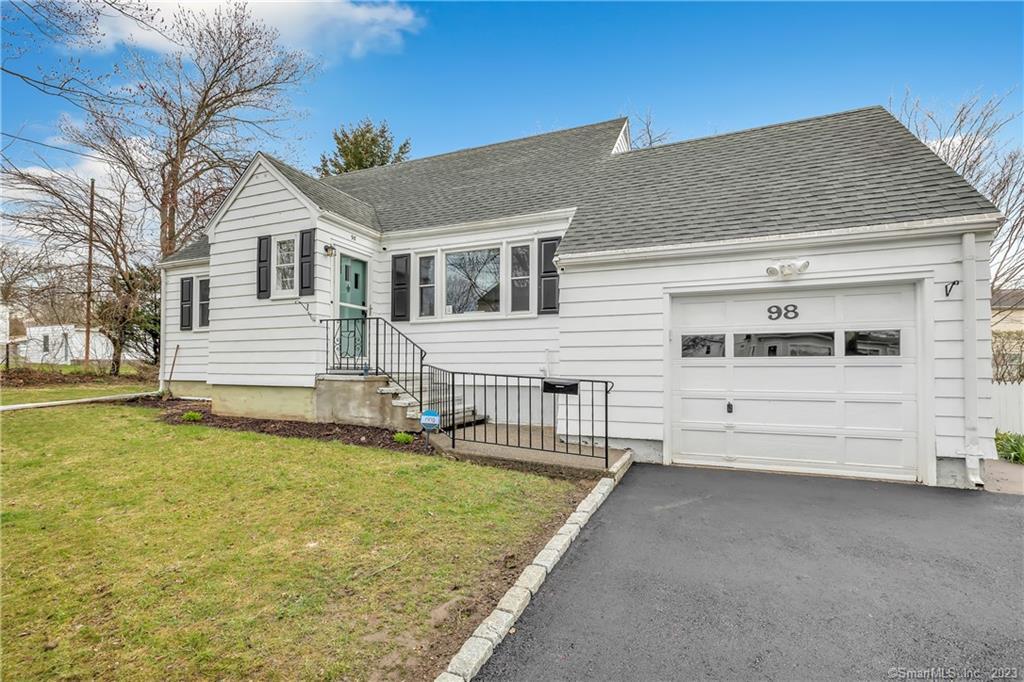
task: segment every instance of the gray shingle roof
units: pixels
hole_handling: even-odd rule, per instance
[[[210,247],[207,236],[203,234],[195,240],[182,247],[172,255],[162,259],[161,263],[168,263],[209,257]]]
[[[1002,289],[994,292],[992,297],[991,304],[991,308],[1010,309],[1024,309],[1024,289]]]
[[[600,123],[340,175],[326,178],[322,181],[375,205],[383,231],[405,230],[519,215],[576,206],[603,178],[602,167],[610,161],[612,148],[627,120],[620,118]]]
[[[600,183],[605,191],[592,192],[583,200],[560,250],[564,253],[689,243],[817,231],[994,212],[998,210],[880,106],[847,112],[623,153],[610,158]]]
[[[587,252],[799,233],[996,212],[996,208],[927,148],[883,108],[878,106],[616,154],[611,152],[624,124],[625,118],[345,174],[318,180],[268,155],[264,155],[291,183],[319,207],[384,232],[418,229],[574,207],[578,209],[558,251],[562,253]],[[183,259],[210,247],[202,240],[166,260]]]
[[[301,192],[322,210],[331,212],[354,221],[364,226],[379,230],[380,226],[373,206],[338,189],[308,175],[272,156],[262,153],[265,158],[290,182]]]
[[[577,206],[578,210],[559,250],[564,253],[687,243],[804,232],[994,212],[995,208],[880,106],[612,155],[611,151],[625,120],[621,119],[327,178],[322,181],[374,205],[383,231],[419,228]]]

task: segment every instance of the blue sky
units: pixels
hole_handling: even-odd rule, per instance
[[[414,158],[600,120],[651,108],[657,123],[678,140],[887,102],[910,88],[929,105],[946,106],[974,92],[986,95],[1018,88],[1013,97],[1019,109],[1024,61],[1024,12],[1020,3],[698,4],[581,3],[475,4],[462,3],[390,5],[368,18],[363,6],[259,4],[263,17],[281,27],[288,42],[312,49],[325,59],[325,70],[294,101],[306,113],[284,141],[263,145],[308,170],[329,142],[330,129],[365,116],[388,119],[397,135],[412,137]],[[38,139],[50,138],[61,109],[60,103],[3,78],[3,129]],[[90,65],[108,69],[120,55],[116,42],[108,52],[85,56]],[[28,160],[37,150],[21,143],[7,150],[14,159]],[[54,162],[61,162],[60,154],[45,152]],[[1021,125],[1010,133],[1021,139]]]

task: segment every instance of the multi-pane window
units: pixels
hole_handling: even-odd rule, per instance
[[[296,290],[296,240],[294,235],[282,238],[276,238],[274,245],[274,287],[276,293],[290,293]]]
[[[499,247],[466,251],[452,252],[445,254],[445,298],[446,312],[450,314],[461,314],[473,312],[496,312],[500,310],[500,284],[501,268]]]
[[[208,327],[210,318],[210,279],[199,279],[199,316],[198,327]]]
[[[422,256],[418,259],[419,265],[419,317],[433,317],[435,313],[435,256]]]
[[[510,250],[511,259],[510,270],[511,300],[511,312],[529,311],[531,298],[530,277],[531,250],[529,244],[512,246]]]

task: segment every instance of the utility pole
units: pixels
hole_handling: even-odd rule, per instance
[[[90,179],[90,186],[89,217],[87,248],[87,272],[86,295],[84,363],[87,371],[89,369],[91,342],[91,314],[93,267],[93,244],[94,220],[95,179]]]

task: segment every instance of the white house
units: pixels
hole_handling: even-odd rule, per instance
[[[1002,215],[880,106],[645,149],[631,149],[625,118],[318,180],[264,154],[257,154],[200,239],[163,261],[163,380],[176,394],[212,397],[214,410],[228,414],[372,423],[373,407],[358,382],[388,375],[392,402],[416,415],[420,406],[440,406],[443,423],[464,436],[471,425],[521,447],[525,424],[559,434],[539,449],[629,446],[644,461],[824,474],[964,486],[978,483],[978,458],[992,457],[988,247]],[[547,381],[541,377],[580,379],[583,383]]]
[[[85,353],[85,328],[65,323],[64,325],[43,325],[26,327],[26,338],[22,347],[25,361],[32,363],[61,364],[71,364],[83,361]],[[113,346],[107,338],[94,329],[90,335],[90,360],[110,360],[113,352]]]

